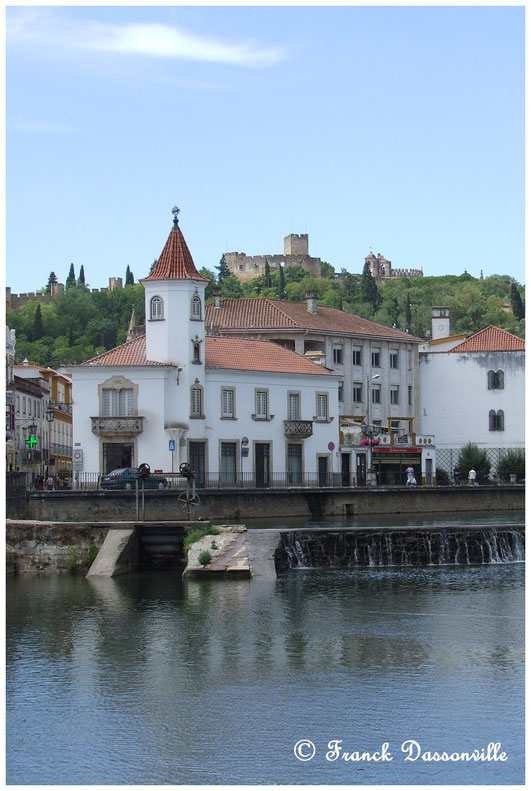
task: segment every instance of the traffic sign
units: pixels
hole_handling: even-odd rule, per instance
[[[169,442],[169,451],[173,452],[174,450],[175,452],[175,441],[174,439],[170,439]]]

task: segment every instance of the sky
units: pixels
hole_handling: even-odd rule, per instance
[[[7,8],[6,283],[15,294],[44,287],[52,270],[64,284],[71,261],[93,289],[107,286],[109,277],[123,277],[128,265],[137,280],[147,275],[152,261],[160,255],[172,225],[172,206],[180,207],[180,225],[197,266],[215,270],[224,251],[258,255],[283,253],[283,238],[290,233],[308,233],[310,254],[348,271],[360,274],[368,251],[381,252],[397,268],[422,268],[425,275],[506,274],[524,282],[524,8],[501,6],[300,6],[172,6],[40,6]]]

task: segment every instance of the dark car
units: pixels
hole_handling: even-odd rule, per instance
[[[154,489],[152,488],[161,489],[168,487],[168,481],[165,477],[156,475],[148,475],[144,477],[139,477],[138,468],[118,468],[102,476],[100,482],[101,487],[107,489],[125,489],[130,490],[135,488],[137,479],[139,483],[139,488]]]

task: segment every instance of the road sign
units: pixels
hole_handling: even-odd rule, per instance
[[[73,471],[83,471],[83,450],[77,446],[73,451]]]
[[[170,439],[169,442],[169,451],[173,452],[174,450],[175,452],[175,441],[174,439]]]

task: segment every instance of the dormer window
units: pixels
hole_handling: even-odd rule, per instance
[[[192,298],[191,303],[191,320],[202,320],[202,309],[201,300],[199,294],[196,292]]]
[[[155,296],[151,298],[150,307],[150,316],[151,320],[161,320],[164,318],[163,309],[163,299],[159,296]]]

